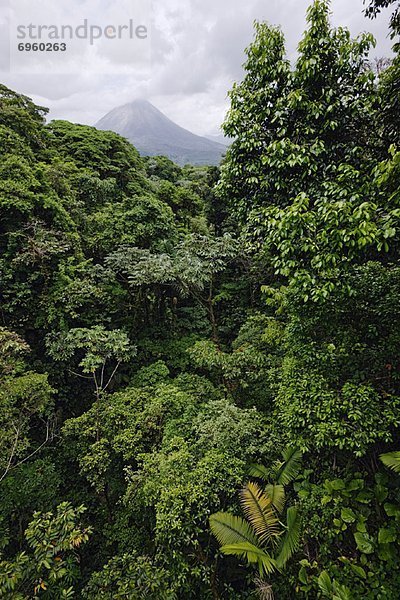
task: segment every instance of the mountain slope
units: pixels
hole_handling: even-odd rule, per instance
[[[228,147],[232,141],[231,139],[225,136],[221,133],[222,134],[216,134],[206,135],[205,137],[210,140],[218,143],[224,145],[222,146]]]
[[[138,149],[141,154],[150,156],[159,155],[165,155],[178,164],[211,165],[218,165],[227,148],[223,145],[192,133],[176,124],[150,103],[144,100],[136,100],[125,105],[115,108],[105,115],[96,125],[97,129],[114,131],[126,138]]]

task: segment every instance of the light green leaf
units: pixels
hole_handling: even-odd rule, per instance
[[[368,535],[368,534],[363,533],[359,532],[354,533],[354,535],[357,546],[357,547],[360,551],[361,552],[365,554],[369,554],[373,553],[374,548],[372,544]]]

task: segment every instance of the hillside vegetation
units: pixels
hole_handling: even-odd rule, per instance
[[[142,158],[131,144],[116,134],[62,121],[45,122],[46,109],[0,85],[0,598],[11,599],[243,600],[268,599],[394,600],[400,597],[400,137],[399,100],[400,65],[397,45],[391,66],[377,74],[368,61],[374,39],[366,33],[354,40],[346,29],[330,26],[328,2],[317,0],[309,7],[307,28],[294,66],[287,60],[282,30],[256,22],[254,40],[246,51],[244,78],[230,92],[231,106],[224,125],[224,134],[234,139],[221,168],[178,166],[165,157]],[[393,39],[398,32],[398,12],[390,22]],[[398,3],[375,1],[372,9]]]

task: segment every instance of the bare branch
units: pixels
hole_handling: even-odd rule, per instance
[[[11,468],[12,461],[14,457],[15,452],[19,437],[20,429],[18,428],[13,424],[14,429],[16,430],[16,434],[11,450],[8,462],[5,470],[3,474],[0,478],[0,482],[4,479],[12,467]]]
[[[68,373],[69,372],[72,374],[81,378],[87,379],[91,380],[93,378],[90,376],[86,376],[71,370],[72,369],[68,369]]]
[[[103,387],[104,379],[104,373],[106,361],[106,359],[104,359],[102,366],[101,372],[100,387],[101,388]]]
[[[14,441],[13,446],[8,463],[6,470],[0,478],[0,482],[4,479],[9,472],[27,461],[36,454],[50,441],[54,439],[54,433],[51,429],[51,422],[49,419],[46,423],[46,433],[45,440],[37,448],[24,458],[13,465],[11,464],[14,456],[16,447],[19,437],[20,429],[17,429],[14,424],[14,428],[16,429],[16,437]]]
[[[121,363],[119,360],[111,375],[106,385],[103,389],[102,391],[105,391],[110,384],[113,378]]]

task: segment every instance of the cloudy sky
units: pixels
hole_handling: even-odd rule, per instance
[[[296,47],[305,27],[305,12],[310,0],[185,0],[152,0],[149,43],[152,61],[142,67],[133,61],[118,69],[122,59],[117,51],[106,74],[99,67],[94,56],[92,68],[82,67],[79,52],[70,58],[74,63],[70,73],[65,74],[35,73],[33,68],[27,73],[0,71],[0,80],[11,88],[28,95],[38,103],[50,108],[50,118],[60,118],[82,123],[93,124],[108,111],[137,97],[147,98],[168,116],[182,126],[198,134],[217,134],[228,104],[226,95],[233,82],[241,79],[245,48],[252,40],[252,24],[255,19],[281,26],[286,36],[288,56],[292,59],[296,56]],[[391,43],[387,37],[389,13],[384,13],[374,22],[363,17],[363,0],[331,0],[332,20],[335,25],[348,26],[354,36],[363,31],[371,31],[377,39],[377,46],[371,57],[390,56]],[[67,10],[82,18],[98,13],[100,0],[61,0]],[[140,0],[103,0],[105,9],[117,20],[126,9],[127,3]],[[31,7],[44,0],[29,0]],[[17,0],[8,0],[12,6]],[[58,0],[52,0],[54,6]]]

